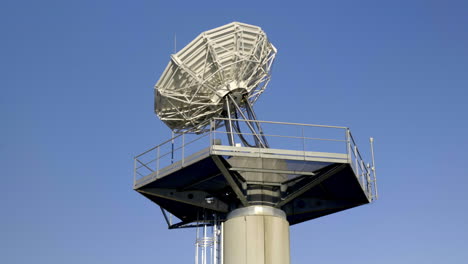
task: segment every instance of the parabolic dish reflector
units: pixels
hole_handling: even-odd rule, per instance
[[[253,105],[266,88],[270,78],[270,72],[277,50],[268,40],[267,36],[260,27],[237,22],[228,24],[202,33],[180,51],[172,55],[169,63],[155,86],[155,112],[164,123],[175,132],[188,132],[202,133],[213,117],[222,117],[224,109],[224,99],[226,95],[230,94],[237,98],[248,98],[249,102]],[[245,102],[239,99],[240,106],[245,108]]]

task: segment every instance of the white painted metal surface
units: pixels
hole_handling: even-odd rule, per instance
[[[289,224],[286,220],[284,212],[278,209],[266,206],[252,206],[235,210],[230,213],[227,220],[224,225],[224,240],[223,238],[224,250],[223,256],[225,264],[290,264],[290,258]]]
[[[211,156],[213,161],[244,206],[229,213],[225,222],[221,222],[217,211],[224,217],[228,210],[219,208],[207,215],[208,210],[193,226],[190,222],[173,225],[172,215],[168,218],[165,209],[161,208],[169,227],[197,227],[195,264],[290,264],[289,226],[284,209],[291,216],[289,203],[305,192],[304,186],[311,188],[331,175],[346,168],[356,177],[369,203],[377,198],[377,192],[373,146],[373,139],[371,139],[372,164],[365,163],[348,128],[341,127],[258,121],[252,106],[267,87],[270,78],[271,67],[277,52],[260,27],[234,22],[202,33],[180,51],[172,55],[169,63],[155,86],[155,113],[173,131],[171,139],[135,157],[134,168],[134,189],[138,188],[153,180],[168,176],[174,172]],[[290,177],[316,176],[295,193],[284,197],[279,194],[287,189],[286,180],[275,174],[293,175]],[[246,194],[242,193],[231,175],[231,171],[243,174]],[[338,130],[336,136],[324,138],[310,131],[314,129]],[[250,206],[246,197],[260,195],[273,198],[261,198],[262,206]],[[324,173],[311,167],[328,165],[336,167]],[[162,190],[149,192],[141,189],[137,191],[157,196],[165,195]],[[221,162],[220,156],[231,156],[228,168]],[[278,125],[278,129],[270,129],[267,135],[261,125]],[[256,185],[275,186],[275,190],[258,189]],[[196,199],[185,203],[198,206],[202,200]],[[208,204],[216,198],[204,196]],[[289,127],[299,127],[292,133],[288,133]],[[230,144],[223,144],[222,140],[226,135]],[[320,201],[315,198],[305,197],[307,201]],[[274,204],[279,208],[264,206],[269,203]],[[199,208],[213,209],[205,204]],[[224,124],[226,131],[218,130]],[[300,222],[290,218],[292,224]],[[279,203],[273,199],[282,198]],[[263,174],[270,176],[267,181]]]
[[[263,30],[259,27],[238,22],[234,22],[202,33],[179,52],[171,56],[171,60],[155,86],[155,111],[161,120],[170,128],[176,132],[183,132],[187,131],[199,133],[204,132],[212,117],[220,117],[223,110],[223,98],[229,93],[234,96],[239,95],[236,99],[241,100],[241,95],[248,94],[248,99],[252,105],[266,88],[270,78],[271,67],[277,51],[275,47],[271,44]],[[242,107],[243,103],[239,101]]]

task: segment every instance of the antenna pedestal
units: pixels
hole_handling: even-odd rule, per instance
[[[252,106],[265,90],[271,77],[271,67],[277,52],[260,27],[236,22],[204,32],[173,56],[155,86],[155,113],[173,132],[173,138],[136,156],[134,162],[134,189],[161,207],[164,216],[169,228],[198,227],[196,246],[196,263],[207,264],[290,264],[289,226],[372,202],[377,196],[375,169],[372,149],[372,167],[365,163],[348,128],[344,127],[261,121],[257,119]],[[172,223],[172,215],[176,219],[177,223]],[[224,124],[226,131],[220,131]],[[221,142],[227,136],[227,142]]]
[[[286,215],[282,210],[267,206],[250,206],[234,210],[228,214],[227,220],[224,224],[223,246],[224,264],[290,264],[290,259],[289,223],[286,219]]]

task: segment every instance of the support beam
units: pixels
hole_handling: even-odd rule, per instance
[[[347,164],[339,164],[341,165],[337,165],[331,169],[317,175],[306,184],[301,187],[300,188],[284,198],[282,201],[277,204],[277,207],[280,208],[294,199],[298,197],[307,191],[321,183],[325,180],[329,178],[331,176],[339,172],[345,168]]]
[[[241,202],[243,206],[248,206],[249,204],[246,197],[243,193],[236,181],[233,177],[229,170],[227,169],[225,165],[222,161],[217,155],[213,155],[212,158],[215,163],[222,173],[238,198]]]
[[[307,172],[291,170],[282,170],[272,169],[268,169],[241,167],[233,167],[229,169],[230,171],[245,172],[254,172],[269,173],[286,174],[303,175],[312,176],[316,175],[315,173],[311,172]]]
[[[212,175],[206,178],[204,178],[200,180],[195,181],[186,186],[185,186],[180,190],[185,191],[187,191],[185,190],[191,189],[195,186],[202,183],[212,179],[218,176],[219,175],[221,175],[218,173],[213,175]]]
[[[167,214],[164,208],[160,206],[161,211],[169,228],[170,228],[170,227],[172,224],[170,220],[170,218],[168,218]]]
[[[228,213],[228,205],[222,201],[212,196],[208,193],[203,191],[185,191],[181,192],[174,189],[146,188],[137,190],[137,191],[144,194],[155,196],[166,199],[176,201],[187,204],[208,209],[219,212]],[[205,199],[209,196],[209,200]]]
[[[254,137],[256,142],[262,145],[263,148],[267,148],[265,144],[259,136],[258,133],[250,123],[250,121],[245,121],[245,124],[248,126],[252,133]],[[232,101],[238,112],[243,118],[245,120],[249,120],[244,114],[242,110],[232,97],[230,93],[226,96]],[[243,134],[239,131],[237,132],[241,135]]]
[[[356,207],[356,202],[352,201],[344,200],[327,200],[315,198],[300,198],[292,203],[288,204],[281,209],[289,216],[305,214],[312,213],[320,211],[329,210],[344,210],[348,208]]]
[[[229,97],[226,97],[226,99],[224,103],[226,108],[225,110],[227,115],[227,120],[224,121],[228,138],[228,140],[230,144],[230,146],[234,146],[235,141],[234,140],[233,127],[232,123],[230,106]]]

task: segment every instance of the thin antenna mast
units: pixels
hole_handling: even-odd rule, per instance
[[[176,33],[174,33],[174,55],[177,51],[177,40]]]

